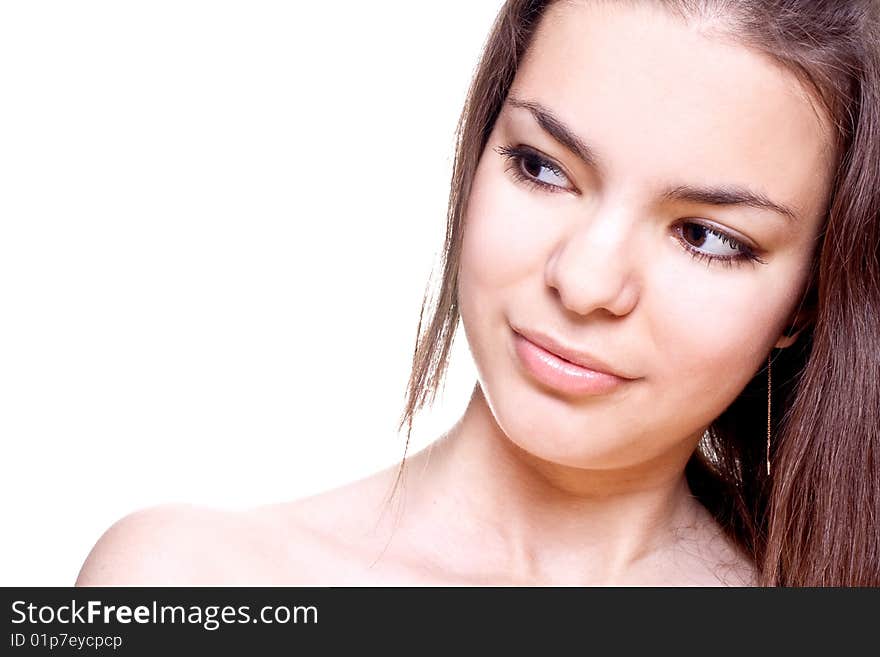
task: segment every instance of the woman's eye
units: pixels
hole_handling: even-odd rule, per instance
[[[706,261],[707,263],[716,262],[729,266],[746,262],[765,262],[752,249],[725,233],[697,222],[689,221],[681,224],[676,230],[680,240],[688,252],[696,259]]]
[[[742,252],[742,245],[723,233],[719,232],[697,223],[689,222],[682,225],[682,235],[690,244],[717,257],[730,257],[738,255]]]
[[[508,159],[510,165],[506,168],[514,177],[518,181],[545,191],[574,191],[567,177],[558,166],[546,158],[529,148],[520,146],[505,146],[494,149],[501,155]]]

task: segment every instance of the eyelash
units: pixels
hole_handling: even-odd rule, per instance
[[[754,251],[731,236],[707,225],[697,222],[683,222],[676,231],[686,252],[698,261],[705,261],[709,266],[714,262],[728,268],[747,263],[753,266],[757,263],[766,264]],[[532,149],[526,146],[498,146],[494,150],[510,162],[506,169],[519,182],[533,189],[552,193],[569,192],[570,189],[543,182],[525,174],[521,166],[526,159],[531,159],[541,167],[549,170],[558,176],[569,178],[561,169]],[[739,250],[740,254],[732,256],[719,256],[706,253],[696,249],[681,238],[681,228],[688,225],[695,225],[732,247]]]

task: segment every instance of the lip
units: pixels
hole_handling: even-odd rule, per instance
[[[620,374],[598,358],[580,351],[576,351],[543,334],[513,328],[514,348],[520,361],[531,376],[541,383],[563,393],[574,395],[587,395],[604,394],[612,391],[635,378]]]

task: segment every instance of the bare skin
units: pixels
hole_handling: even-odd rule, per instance
[[[795,77],[772,61],[720,36],[712,25],[684,23],[651,4],[570,2],[552,6],[514,80],[509,97],[482,153],[469,200],[459,271],[459,306],[479,380],[461,420],[434,444],[408,459],[399,506],[384,507],[397,471],[396,466],[346,486],[301,500],[235,513],[184,507],[159,507],[124,518],[101,538],[82,568],[77,584],[499,585],[748,585],[756,582],[756,571],[688,490],[683,469],[708,424],[727,408],[763,364],[771,349],[791,346],[798,334],[783,335],[796,316],[831,179],[829,131]],[[540,385],[521,368],[511,347],[511,326],[542,329],[610,361],[634,379],[614,392],[581,399]],[[709,203],[664,193],[684,187],[748,188],[792,211],[792,218],[764,206]],[[542,128],[529,108],[544,107],[594,150],[595,162],[587,162]],[[762,259],[721,266],[704,258],[737,254],[735,243],[748,244]],[[514,176],[509,147],[524,145],[540,155]],[[703,226],[697,233],[676,231],[683,220]],[[542,181],[545,187],[521,182],[526,174]]]
[[[563,543],[552,570],[540,571],[535,556],[517,545],[503,519],[463,523],[459,520],[475,510],[458,492],[461,472],[469,468],[458,461],[467,450],[463,436],[469,423],[478,422],[485,408],[479,388],[461,421],[440,439],[407,459],[402,485],[403,495],[386,504],[398,470],[397,465],[347,485],[296,501],[234,512],[180,505],[155,507],[131,514],[109,529],[91,553],[75,583],[79,586],[128,584],[135,585],[458,586],[644,585],[667,586],[741,586],[754,584],[754,566],[729,541],[705,509],[685,493],[682,505],[674,510],[673,528],[653,545],[625,557],[626,550],[598,551],[600,561],[592,562],[585,558],[590,546],[580,550]],[[510,445],[500,442],[486,447],[513,464],[517,459],[502,454]],[[632,543],[627,531],[625,545]]]

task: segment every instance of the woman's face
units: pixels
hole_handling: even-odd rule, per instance
[[[519,447],[545,460],[578,467],[601,468],[635,466],[689,453],[707,425],[724,410],[765,363],[771,348],[790,344],[782,335],[800,301],[829,189],[831,133],[794,76],[770,59],[648,5],[558,3],[548,11],[519,70],[480,161],[467,208],[459,277],[459,300],[464,327],[486,399],[501,430]],[[601,360],[631,379],[607,391],[573,392],[536,377],[519,356],[515,329],[547,335]],[[564,131],[580,146],[565,144]]]

